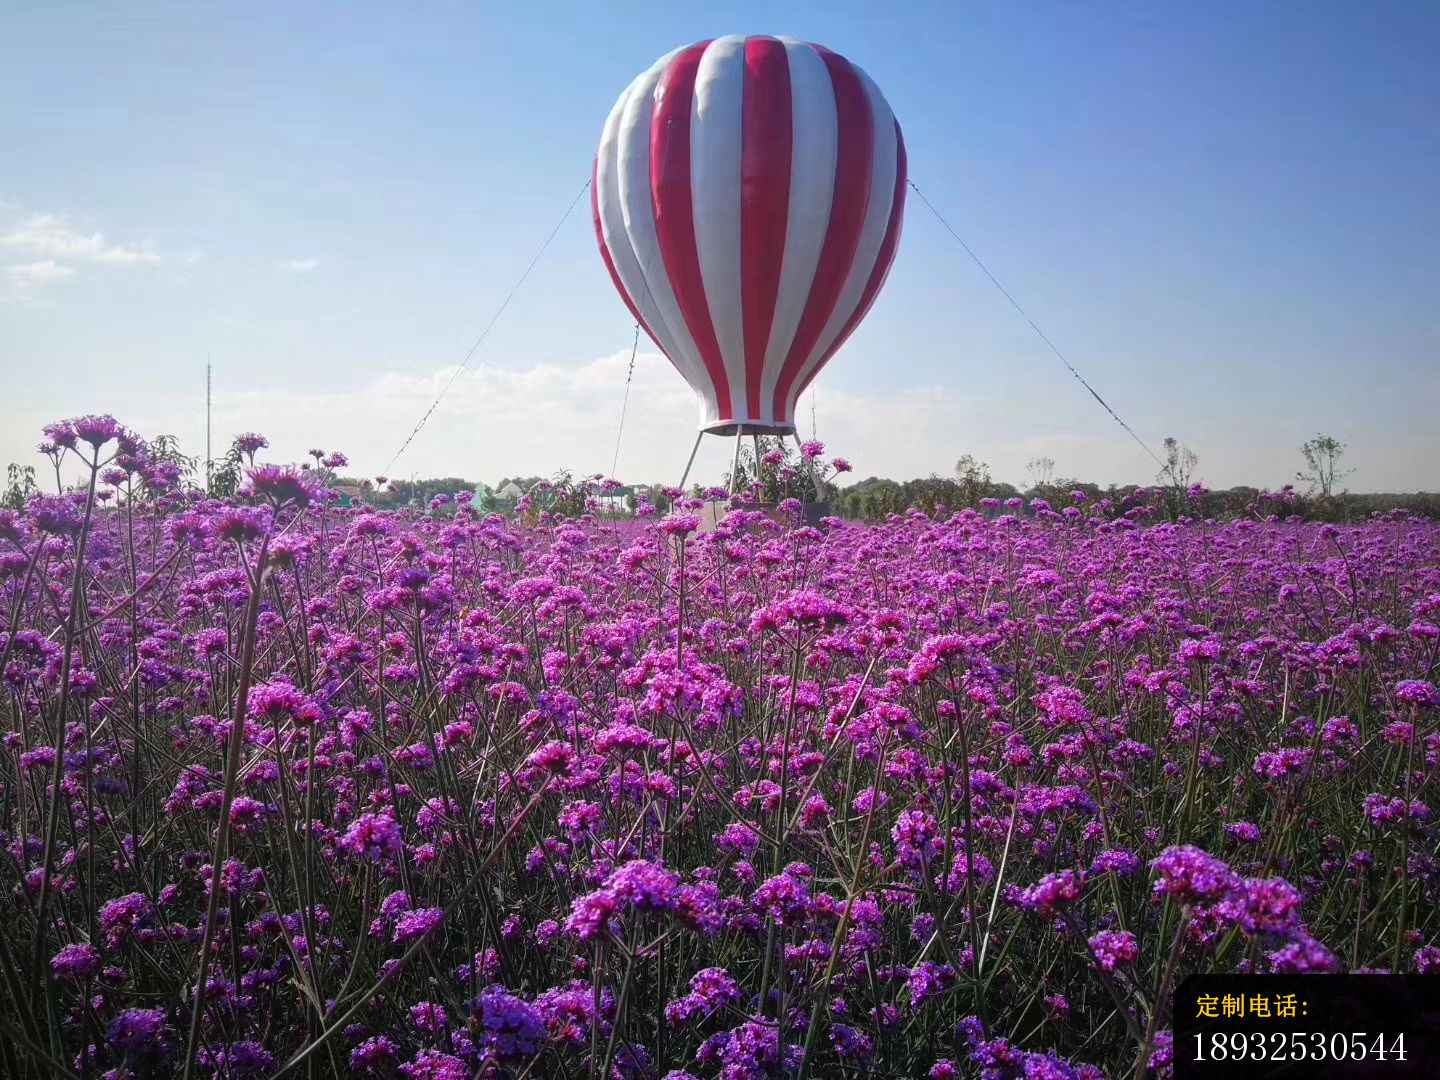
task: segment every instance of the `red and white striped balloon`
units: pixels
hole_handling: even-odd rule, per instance
[[[793,431],[797,398],[867,313],[885,280],[899,241],[906,183],[906,158],[900,128],[880,91],[862,70],[824,47],[785,38],[728,36],[676,50],[635,79],[618,99],[605,125],[595,163],[593,211],[601,253],[616,286],[632,313],[702,399],[702,431]]]

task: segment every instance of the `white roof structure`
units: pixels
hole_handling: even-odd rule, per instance
[[[498,491],[499,497],[506,499],[517,499],[523,496],[524,492],[513,480]]]

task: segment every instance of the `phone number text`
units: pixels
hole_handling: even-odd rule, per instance
[[[1282,1062],[1305,1061],[1406,1061],[1405,1033],[1259,1032],[1217,1032],[1193,1034],[1190,1048],[1192,1061],[1237,1061],[1248,1060]]]

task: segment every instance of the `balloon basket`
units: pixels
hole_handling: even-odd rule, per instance
[[[707,533],[715,530],[730,508],[726,501],[721,500],[706,503],[701,515],[701,522],[698,532]],[[832,514],[832,506],[827,502],[806,502],[802,504],[801,519],[805,526],[818,527],[821,519]],[[791,516],[774,503],[761,503],[759,504],[737,504],[741,509],[763,513],[772,519],[786,525],[790,524]]]

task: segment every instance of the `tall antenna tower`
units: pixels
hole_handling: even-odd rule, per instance
[[[210,355],[207,351],[206,380],[205,448],[205,467],[206,495],[210,495],[212,462],[211,441],[212,374]]]

